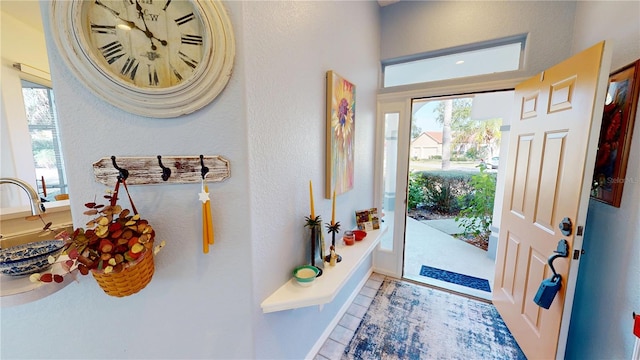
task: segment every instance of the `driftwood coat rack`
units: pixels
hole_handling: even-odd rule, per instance
[[[208,182],[220,182],[230,177],[230,164],[228,160],[218,155],[208,156],[158,156],[152,157],[105,157],[93,163],[94,174],[97,181],[105,185],[112,186],[117,182],[118,177],[125,177],[128,185],[180,183],[199,183],[204,179]]]

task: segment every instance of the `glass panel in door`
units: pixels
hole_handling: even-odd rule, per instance
[[[376,205],[380,210],[383,223],[387,229],[382,237],[380,245],[374,255],[374,267],[376,271],[388,275],[398,277],[402,277],[402,260],[404,236],[404,229],[406,218],[405,204],[406,200],[406,179],[407,153],[408,146],[402,144],[408,144],[408,136],[405,136],[410,120],[406,115],[409,102],[398,102],[380,103],[378,114],[376,172]]]

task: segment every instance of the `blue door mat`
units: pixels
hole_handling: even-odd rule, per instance
[[[487,292],[491,292],[490,285],[488,280],[466,275],[449,271],[422,265],[420,275],[439,280]]]

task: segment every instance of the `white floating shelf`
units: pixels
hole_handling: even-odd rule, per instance
[[[59,283],[52,282],[48,283],[39,282],[35,283],[31,282],[28,275],[20,276],[11,276],[0,274],[0,307],[8,307],[32,302],[46,297],[60,290],[70,284],[75,278],[78,270],[74,270],[70,273],[66,272],[62,267],[58,261],[53,265],[51,269],[41,272],[43,273],[51,271],[54,274],[58,274],[63,275],[63,282]],[[68,259],[67,255],[60,255],[59,261]]]
[[[354,246],[347,246],[342,243],[342,238],[336,240],[337,254],[342,255],[342,261],[332,268],[325,261],[322,276],[318,277],[310,287],[299,286],[293,277],[260,304],[264,314],[267,313],[329,303],[333,300],[366,257],[376,248],[387,229],[383,224],[379,230],[369,231],[364,239],[356,242]],[[327,245],[331,242],[329,234],[329,241],[325,238]]]

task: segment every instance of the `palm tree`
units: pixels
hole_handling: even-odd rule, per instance
[[[451,147],[451,127],[453,111],[453,102],[452,98],[447,100],[443,101],[444,105],[443,116],[443,131],[442,154],[442,169],[447,171],[450,167]]]
[[[451,150],[452,140],[452,129],[455,130],[457,123],[461,123],[470,118],[470,114],[472,102],[472,98],[459,98],[457,99],[449,99],[440,101],[434,112],[437,113],[436,120],[443,125],[442,161],[442,169],[447,171],[450,167]]]

